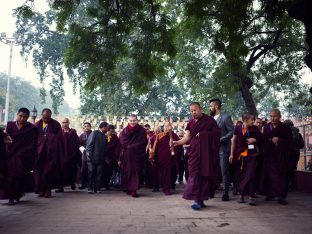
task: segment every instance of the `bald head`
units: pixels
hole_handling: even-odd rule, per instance
[[[202,109],[199,103],[193,102],[192,104],[191,102],[190,108],[190,112],[193,118],[198,120],[198,119],[202,117]]]
[[[62,121],[62,127],[64,130],[68,130],[69,128],[70,123],[69,118],[64,118]]]
[[[154,129],[155,134],[157,134],[161,132],[161,128],[158,126],[157,125]]]
[[[168,132],[173,128],[171,126],[167,121],[164,125],[164,132]]]

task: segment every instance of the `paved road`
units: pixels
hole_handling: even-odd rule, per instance
[[[168,197],[158,193],[153,193],[146,189],[140,190],[141,198],[132,198],[119,191],[105,191],[101,194],[88,194],[84,191],[67,191],[62,194],[55,194],[51,199],[38,198],[33,194],[27,194],[19,205],[13,206],[4,205],[5,201],[0,201],[0,234],[30,233],[28,234],[82,233],[159,233],[165,234],[172,233],[243,233],[250,234],[259,233],[281,233],[312,234],[312,194],[291,193],[288,200],[291,203],[287,206],[282,206],[274,202],[264,202],[261,196],[256,207],[251,207],[246,204],[238,204],[234,196],[230,202],[220,202],[221,193],[217,194],[215,199],[208,201],[208,207],[200,211],[194,211],[190,209],[190,202],[182,199],[182,185],[178,185],[178,189],[174,195]]]

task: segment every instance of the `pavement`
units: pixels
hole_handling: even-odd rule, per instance
[[[63,194],[53,194],[53,198],[39,198],[34,194],[26,194],[18,205],[12,206],[5,205],[6,201],[0,201],[0,234],[51,234],[62,233],[66,234],[75,233],[100,234],[113,233],[160,233],[164,234],[177,233],[213,233],[224,234],[241,233],[252,234],[256,233],[301,234],[312,234],[312,195],[295,192],[290,193],[288,199],[289,205],[285,206],[279,205],[276,201],[266,202],[262,196],[257,199],[257,206],[253,207],[246,204],[240,204],[236,203],[237,196],[233,196],[229,202],[221,202],[221,192],[216,194],[216,198],[206,202],[207,207],[199,211],[194,211],[190,209],[191,202],[182,199],[183,185],[178,185],[175,193],[171,196],[165,196],[161,193],[152,193],[150,189],[143,188],[139,192],[140,198],[132,198],[119,191],[104,191],[100,194],[89,194],[85,191],[71,191],[68,187]]]

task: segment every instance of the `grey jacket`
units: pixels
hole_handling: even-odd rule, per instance
[[[107,149],[106,151],[107,143],[107,138],[106,134],[101,132],[100,130],[95,130],[97,131],[93,131],[88,138],[86,148],[87,155],[89,156],[91,162],[96,164],[100,164],[104,162],[104,161],[108,159],[107,154]]]
[[[232,120],[230,116],[224,113],[221,113],[217,120],[216,120],[218,125],[221,129],[221,137],[220,141],[221,141],[220,149],[219,153],[222,154],[229,154],[231,150],[231,140],[233,136],[234,129],[234,125]]]

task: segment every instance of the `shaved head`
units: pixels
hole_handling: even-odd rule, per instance
[[[69,118],[64,118],[62,121],[62,127],[64,130],[68,130],[69,128],[70,123]]]

